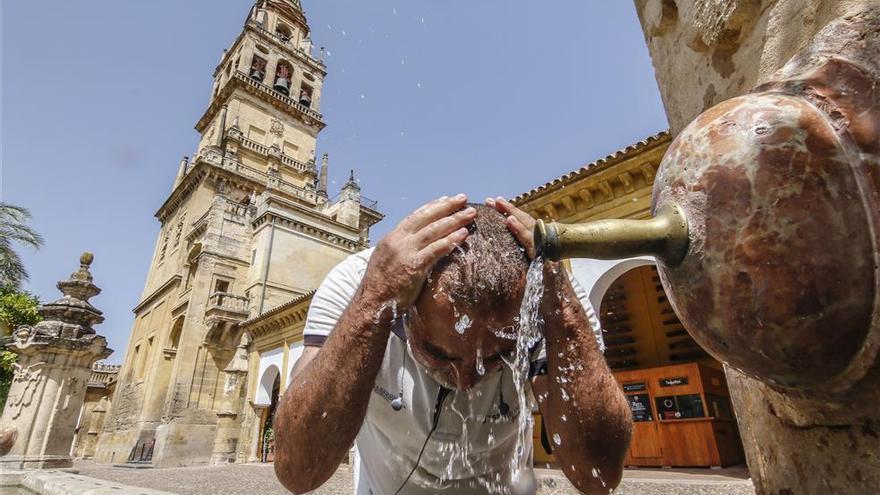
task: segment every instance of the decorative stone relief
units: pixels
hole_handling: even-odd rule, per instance
[[[283,123],[278,119],[273,118],[271,122],[270,131],[273,134],[279,137],[283,136],[285,128]]]

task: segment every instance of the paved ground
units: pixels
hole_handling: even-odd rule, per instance
[[[280,495],[288,493],[277,481],[271,465],[251,464],[208,467],[158,469],[132,469],[107,466],[99,466],[89,462],[82,462],[75,466],[83,475],[130,485],[159,490],[185,495],[243,494],[254,495]],[[647,469],[627,470],[622,485],[613,493],[621,495],[754,495],[754,491],[745,471],[742,467],[722,470],[652,470]],[[539,495],[568,495],[577,493],[558,471],[541,469],[536,472],[540,482]],[[318,495],[351,495],[351,471],[349,466],[343,464],[330,481],[314,493]]]

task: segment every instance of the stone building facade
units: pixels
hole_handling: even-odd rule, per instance
[[[159,467],[231,462],[248,459],[249,438],[242,435],[244,425],[254,421],[254,409],[245,402],[250,339],[241,323],[308,295],[336,263],[369,245],[369,228],[384,217],[363,195],[353,173],[336,198],[329,197],[327,183],[328,155],[315,163],[316,138],[325,125],[320,112],[325,63],[312,55],[309,27],[299,0],[260,0],[253,6],[238,37],[224,53],[216,69],[210,101],[195,129],[202,135],[193,159],[183,158],[171,192],[156,214],[161,227],[126,353],[94,455],[99,463],[145,462]]]
[[[72,452],[73,459],[90,459],[94,457],[98,436],[102,431],[105,419],[110,411],[112,395],[115,389],[118,374],[121,366],[97,362],[92,367],[91,375],[88,380],[84,399],[75,430]]]

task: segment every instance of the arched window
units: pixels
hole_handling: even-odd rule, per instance
[[[313,91],[314,91],[312,87],[306,84],[303,84],[300,91],[299,99],[299,103],[307,107],[311,108],[312,102]]]
[[[278,22],[276,26],[276,34],[282,41],[287,42],[292,38],[292,32],[290,28],[282,22]]]
[[[177,349],[179,345],[183,327],[185,318],[180,316],[174,323],[170,334],[168,340],[168,347],[171,349]]]
[[[250,71],[250,77],[255,80],[261,82],[264,80],[266,71],[267,61],[261,57],[254,55]]]
[[[281,60],[276,67],[275,78],[273,86],[274,89],[286,95],[289,95],[290,88],[293,71],[292,67],[288,62]]]

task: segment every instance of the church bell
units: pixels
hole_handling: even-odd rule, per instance
[[[279,77],[276,81],[274,85],[274,89],[286,95],[290,94],[289,93],[289,82],[287,78],[283,77]]]

